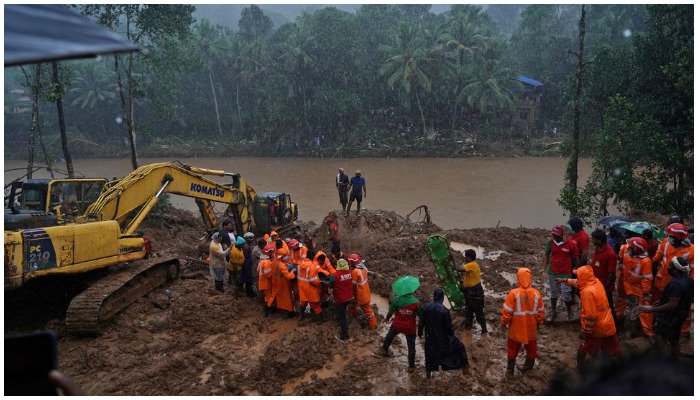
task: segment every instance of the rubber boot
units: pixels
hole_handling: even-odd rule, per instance
[[[484,323],[481,323],[481,334],[484,335],[488,335],[489,332],[488,331],[487,327],[486,322],[482,322]]]
[[[551,304],[551,313],[547,318],[547,322],[554,322],[556,319],[556,314],[557,298],[552,298],[551,300],[550,298]]]
[[[566,307],[567,311],[567,318],[569,322],[575,322],[576,320],[576,318],[573,312],[572,307],[574,305],[574,301],[570,301],[572,302],[565,302]]]
[[[304,310],[301,310],[299,314],[299,321],[301,321],[305,319],[306,313]]]
[[[220,292],[223,293],[224,291],[224,283],[223,281],[215,280],[215,289]]]
[[[256,296],[251,283],[248,283],[244,286],[246,286],[246,293],[247,297],[251,297],[251,298]]]
[[[506,376],[510,377],[514,377],[514,372],[516,360],[514,359],[508,359],[507,361],[507,365]]]
[[[535,361],[535,360],[526,359],[526,360],[523,365],[518,367],[518,368],[521,372],[525,372],[530,370],[533,369]]]
[[[270,306],[269,308],[265,303],[264,308],[264,316],[265,318],[269,317],[270,310]]]
[[[324,321],[324,316],[323,312],[322,312],[318,314],[314,314],[314,321],[318,324],[322,324]]]

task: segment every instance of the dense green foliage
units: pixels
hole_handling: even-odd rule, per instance
[[[139,148],[161,148],[169,155],[191,146],[215,152],[235,150],[253,155],[344,155],[378,149],[413,148],[420,154],[454,155],[471,143],[510,140],[521,142],[551,134],[555,126],[559,135],[551,140],[566,142],[571,135],[578,29],[581,5],[499,5],[495,6],[453,5],[446,13],[434,14],[429,5],[397,5],[373,4],[350,12],[331,7],[306,12],[293,22],[276,25],[279,18],[254,5],[243,8],[235,30],[191,17],[196,6],[120,5],[84,5],[76,8],[140,45],[141,53],[92,60],[61,62],[67,74],[64,103],[70,148],[81,157],[106,147],[125,157],[131,137]],[[619,208],[642,208],[655,211],[687,213],[692,210],[693,186],[693,14],[691,5],[592,5],[586,7],[585,69],[581,109],[581,152],[596,157],[594,177],[576,191],[562,191],[563,208],[589,218],[603,212],[611,201]],[[521,74],[543,81],[538,118],[527,135],[512,122],[518,114],[514,78]],[[17,67],[5,70],[5,143],[25,145],[29,123],[28,113],[13,113],[7,99],[15,106],[18,100],[8,91],[26,80]],[[44,101],[40,121],[45,142],[54,143],[58,132],[54,107]],[[130,94],[124,106],[119,94]],[[119,91],[118,74],[125,90]]]
[[[661,213],[692,214],[694,197],[693,186],[693,92],[690,84],[693,80],[693,12],[687,5],[649,5],[648,10],[649,35],[636,35],[632,43],[600,47],[588,68],[583,82],[589,82],[585,93],[590,137],[588,144],[595,159],[593,175],[584,186],[575,192],[567,189],[562,190],[560,202],[565,209],[588,219],[606,213],[610,201],[621,211],[637,209]]]

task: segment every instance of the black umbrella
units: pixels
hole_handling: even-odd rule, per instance
[[[620,224],[625,223],[632,222],[631,220],[625,217],[616,215],[607,215],[609,216],[604,216],[599,218],[597,221],[598,224],[610,227],[614,227]]]
[[[107,29],[72,11],[64,5],[23,5],[13,4],[4,6],[4,63],[5,67],[23,64],[87,57],[94,57],[100,54],[137,51],[138,47],[119,35]]]

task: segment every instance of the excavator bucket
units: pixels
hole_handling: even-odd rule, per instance
[[[428,237],[426,245],[430,259],[433,263],[446,295],[450,304],[453,309],[459,309],[464,307],[465,301],[462,292],[459,290],[461,285],[459,276],[453,263],[450,251],[450,247],[446,238],[441,235],[432,235]]]

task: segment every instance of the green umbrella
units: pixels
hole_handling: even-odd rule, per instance
[[[647,229],[651,230],[653,234],[653,238],[659,239],[660,238],[664,238],[665,236],[664,232],[658,227],[645,221],[637,221],[633,222],[622,223],[617,225],[614,228],[624,233],[625,230],[641,235]]]
[[[413,276],[404,276],[399,278],[393,283],[391,287],[393,292],[398,295],[402,295],[409,294],[415,292],[420,285],[420,282],[418,278]]]

